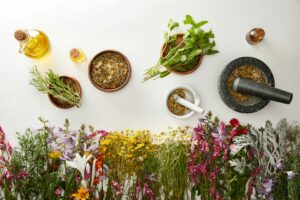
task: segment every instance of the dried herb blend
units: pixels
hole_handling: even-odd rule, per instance
[[[234,80],[238,77],[252,80],[258,83],[265,84],[267,84],[267,80],[266,77],[262,71],[258,68],[254,66],[248,65],[250,66],[242,66],[237,68],[231,73],[227,82],[227,86],[230,93],[235,101],[239,103],[243,103],[248,101],[251,97],[252,96],[242,94],[234,91],[232,87],[233,85]]]
[[[186,108],[186,107],[179,104],[175,101],[174,95],[177,94],[179,97],[184,98],[185,98],[186,94],[185,95],[184,89],[179,88],[179,89],[174,90],[169,96],[167,102],[168,109],[174,114],[179,115],[184,115],[188,112],[190,112],[190,109]]]
[[[100,87],[104,89],[114,89],[118,88],[123,85],[123,84],[126,80],[129,74],[129,66],[125,58],[120,54],[116,52],[106,52],[101,54],[94,58],[92,62],[91,69],[91,77],[94,82]]]

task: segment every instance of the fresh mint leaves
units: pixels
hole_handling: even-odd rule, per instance
[[[208,23],[208,21],[202,21],[196,22],[190,15],[186,15],[186,19],[182,22],[186,25],[190,25],[190,27],[184,35],[183,37],[183,41],[178,44],[177,35],[172,32],[175,28],[179,27],[179,23],[174,21],[171,19],[168,24],[168,29],[164,35],[165,46],[163,50],[169,52],[164,57],[160,57],[156,65],[146,70],[144,77],[144,81],[157,77],[163,78],[168,75],[173,71],[177,71],[184,72],[193,69],[199,60],[199,56],[210,55],[218,53],[218,51],[214,49],[215,45],[214,34],[212,30],[206,31],[202,29],[202,26]]]

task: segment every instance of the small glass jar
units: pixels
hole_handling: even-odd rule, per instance
[[[74,48],[70,50],[70,58],[72,62],[79,64],[85,61],[86,57],[83,51],[84,50],[82,50],[78,48]]]
[[[262,41],[265,35],[265,31],[261,28],[255,28],[251,30],[247,33],[246,38],[246,39],[248,43],[254,45],[252,44],[256,44]]]

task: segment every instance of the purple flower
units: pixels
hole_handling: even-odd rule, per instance
[[[266,192],[269,193],[272,191],[272,188],[275,183],[274,179],[267,179],[263,181],[263,184],[262,184]]]
[[[288,171],[286,172],[289,180],[290,180],[294,178],[299,174],[292,171]]]
[[[225,141],[226,139],[226,130],[225,128],[226,126],[224,122],[220,122],[219,125],[219,126],[212,134],[212,136],[218,140],[219,141]]]
[[[284,161],[281,159],[276,163],[276,168],[282,170],[284,169],[285,165]]]
[[[271,193],[273,189],[273,187],[275,183],[275,179],[271,178],[267,178],[269,179],[265,179],[262,184],[262,187],[258,189],[259,196],[264,198],[265,199],[271,200],[274,198],[271,195]]]

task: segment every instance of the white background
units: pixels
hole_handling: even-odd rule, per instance
[[[200,96],[202,106],[207,110],[211,110],[223,120],[228,120],[232,117],[236,117],[245,123],[249,122],[257,126],[263,125],[264,121],[268,119],[275,122],[284,117],[293,120],[299,119],[300,109],[300,53],[300,0],[153,0],[53,0],[49,1],[33,0],[18,1],[9,0],[1,2],[0,9],[0,123],[8,135],[8,139],[16,145],[16,131],[22,131],[26,128],[38,123],[37,117],[42,116],[50,121],[54,125],[62,125],[65,118],[69,118],[73,128],[77,128],[83,123],[91,124],[96,128],[115,130],[127,128],[136,129],[165,130],[169,125],[174,126],[183,124],[196,125],[199,114],[185,120],[177,120],[168,115],[164,102],[165,95],[169,89],[176,84],[187,84],[193,87]],[[163,79],[141,83],[144,70],[157,62],[163,39],[163,34],[170,18],[180,22],[184,20],[186,14],[190,14],[197,20],[201,19],[210,21],[204,28],[212,28],[216,36],[216,48],[221,52],[217,55],[205,57],[199,69],[191,75],[184,76],[172,75]],[[286,105],[272,102],[261,111],[251,114],[240,114],[228,108],[219,97],[217,86],[219,75],[227,64],[234,59],[243,56],[251,56],[259,58],[267,64],[273,72],[277,87],[288,90],[294,93],[294,99],[290,105]],[[70,75],[75,77],[80,81],[83,91],[82,105],[80,109],[74,108],[67,110],[62,110],[55,107],[49,102],[47,96],[36,91],[35,87],[28,85],[30,77],[29,70],[36,62],[44,73],[49,67],[62,75]],[[115,93],[105,93],[98,90],[89,82],[87,71],[88,62],[95,54],[106,49],[115,49],[124,53],[131,62],[133,71],[131,80],[125,88]],[[13,38],[14,31],[21,28],[36,29],[43,30],[50,38],[52,53],[47,62],[39,63],[18,53],[18,42]],[[266,36],[263,42],[256,46],[251,46],[246,43],[245,35],[253,27],[261,27],[265,29]],[[85,51],[88,57],[88,61],[81,65],[75,65],[68,59],[68,51],[74,47],[80,47]]]

